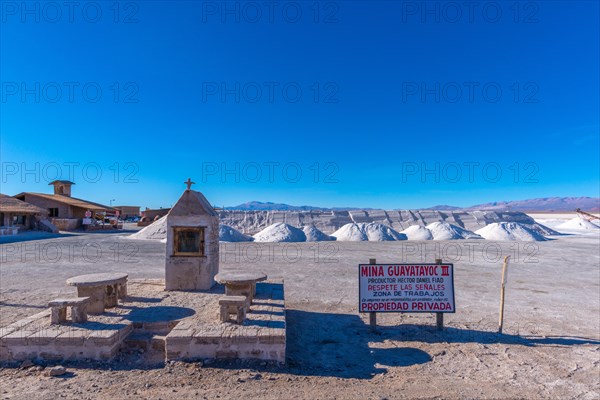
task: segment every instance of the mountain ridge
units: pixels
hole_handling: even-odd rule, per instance
[[[584,196],[578,197],[546,197],[520,200],[500,201],[484,203],[466,207],[460,207],[448,205],[438,205],[430,207],[424,207],[423,210],[429,210],[452,211],[463,210],[467,211],[480,210],[513,211],[574,211],[578,208],[590,212],[596,212],[600,211],[600,198],[596,198]],[[333,208],[304,205],[298,206],[282,203],[251,201],[234,206],[225,207],[226,210],[255,211],[335,211],[362,210],[373,210],[373,208],[349,207],[333,207]]]

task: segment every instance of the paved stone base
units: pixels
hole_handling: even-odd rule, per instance
[[[17,361],[38,358],[49,360],[81,360],[86,359],[109,360],[116,355],[124,338],[132,332],[133,326],[131,322],[123,318],[117,311],[107,315],[89,316],[89,321],[82,323],[66,323],[55,325],[50,325],[50,310],[46,310],[30,317],[21,320],[0,329],[0,361]]]
[[[219,300],[224,294],[224,288],[220,285],[204,292],[163,291],[164,281],[143,280],[129,282],[129,296],[115,308],[107,309],[105,313],[98,315],[90,314],[87,322],[79,323],[67,322],[51,326],[49,309],[4,327],[0,328],[0,361],[18,361],[37,358],[48,360],[109,360],[114,357],[132,332],[136,332],[148,337],[150,347],[154,347],[154,342],[161,342],[158,350],[164,352],[163,361],[205,358],[231,358],[273,360],[285,363],[286,339],[286,327],[283,282],[268,282],[258,283],[256,297],[244,323],[240,325],[230,322],[221,323]],[[157,335],[165,340],[155,340]]]
[[[185,360],[203,358],[231,358],[272,360],[284,363],[286,347],[286,324],[283,287],[283,283],[266,282],[257,284],[256,296],[244,323],[240,325],[230,322],[223,323],[213,316],[200,313],[182,321],[166,336],[166,360]],[[213,296],[208,306],[218,310],[218,296]]]

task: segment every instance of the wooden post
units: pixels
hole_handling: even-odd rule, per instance
[[[376,313],[374,312],[370,312],[369,315],[370,328],[371,332],[376,332],[377,326],[377,320]],[[370,259],[369,262],[371,265],[376,264],[376,259]]]
[[[436,314],[436,322],[437,330],[443,330],[444,324],[444,314],[439,312],[437,313]],[[436,264],[442,264],[442,259],[437,259],[435,260]]]
[[[503,326],[503,316],[504,312],[505,294],[505,288],[507,277],[507,273],[508,261],[510,256],[505,256],[504,259],[502,271],[501,293],[500,294],[500,303],[499,324],[498,333],[502,334]]]

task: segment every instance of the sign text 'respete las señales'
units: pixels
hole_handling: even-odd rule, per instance
[[[451,313],[455,312],[453,264],[359,264],[359,312],[429,312],[434,313],[438,312]]]

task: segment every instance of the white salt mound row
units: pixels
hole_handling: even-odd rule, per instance
[[[375,223],[369,223],[363,226],[369,240],[370,241],[387,241],[406,240],[407,236],[398,232],[390,227],[383,224]]]
[[[353,223],[346,224],[330,235],[335,237],[337,241],[368,241],[368,237],[364,231],[360,228],[358,224]]]
[[[271,225],[254,235],[254,240],[257,242],[305,242],[307,239],[305,233],[300,229],[284,223],[276,223]]]
[[[339,241],[386,241],[405,240],[407,239],[406,235],[400,233],[385,225],[376,223],[350,223],[343,226],[331,235]]]
[[[514,222],[501,222],[499,223],[492,223],[476,231],[477,234],[488,240],[509,241],[543,241],[547,240],[543,235],[521,224]]]
[[[567,230],[595,230],[600,229],[600,226],[597,225],[579,216],[572,219],[557,226],[556,229]]]
[[[434,240],[448,240],[471,239],[481,239],[481,236],[457,226],[450,224],[446,222],[433,222],[425,227],[430,230]]]
[[[166,240],[167,232],[167,221],[166,216],[161,217],[161,218],[137,232],[128,236],[128,238],[132,239],[143,240]]]
[[[423,226],[417,225],[413,225],[400,232],[407,236],[408,240],[432,240],[433,236],[430,230]]]
[[[336,239],[335,238],[328,235],[321,231],[317,228],[314,226],[305,226],[303,229],[303,233],[304,231],[306,237],[306,241],[310,242],[323,241],[333,241]]]
[[[255,240],[253,237],[246,235],[235,229],[229,226],[220,224],[219,227],[219,241],[228,242],[247,242]]]
[[[159,240],[162,242],[166,242],[167,232],[167,223],[166,216],[161,218],[137,232],[129,236],[127,238],[141,240]],[[231,227],[224,225],[219,225],[219,241],[238,242],[253,241],[252,237],[245,235]]]

